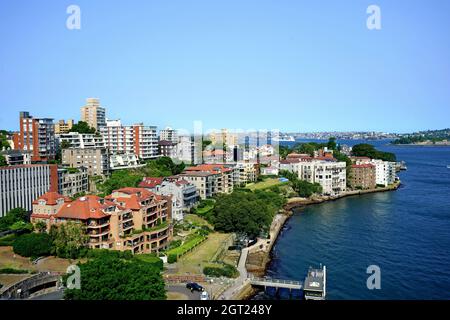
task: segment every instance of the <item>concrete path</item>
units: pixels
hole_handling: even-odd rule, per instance
[[[238,278],[234,280],[234,282],[227,290],[222,293],[218,300],[230,300],[238,291],[239,293],[240,288],[244,285],[248,278],[248,276],[246,268],[246,264],[248,253],[250,248],[246,248],[242,249],[241,254],[237,268],[240,274]]]

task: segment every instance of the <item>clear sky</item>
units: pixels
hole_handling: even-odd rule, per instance
[[[0,128],[18,130],[18,111],[25,110],[36,116],[79,120],[81,107],[87,97],[99,97],[110,118],[119,118],[126,124],[141,122],[152,125],[191,129],[195,120],[202,120],[204,128],[277,129],[284,131],[324,131],[369,130],[402,132],[450,127],[450,1],[446,0],[291,0],[69,0],[0,0]],[[382,30],[367,30],[367,6],[375,4],[381,8]],[[66,29],[67,7],[76,3],[81,9],[81,30]]]

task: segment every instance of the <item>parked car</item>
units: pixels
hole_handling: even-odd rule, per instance
[[[208,292],[204,291],[201,293],[200,300],[209,300],[209,296]]]
[[[186,288],[190,290],[192,292],[196,291],[203,292],[204,290],[204,288],[200,285],[199,284],[194,282],[191,282],[186,284]]]

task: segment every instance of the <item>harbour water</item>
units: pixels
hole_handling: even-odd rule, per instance
[[[324,263],[327,267],[327,299],[450,299],[450,170],[446,169],[450,161],[450,147],[391,146],[385,141],[369,141],[379,149],[396,153],[398,161],[405,160],[409,170],[399,173],[403,185],[396,191],[349,197],[330,202],[310,206],[295,212],[285,226],[276,243],[272,253],[273,258],[266,275],[276,278],[295,280],[303,280],[308,267]],[[369,265],[378,265],[381,271],[381,290],[368,290],[366,283],[369,276],[366,272]],[[340,141],[350,146],[362,141]],[[261,293],[255,299],[269,298]]]

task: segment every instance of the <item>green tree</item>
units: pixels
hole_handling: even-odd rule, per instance
[[[70,130],[70,132],[74,132],[88,134],[95,134],[96,132],[95,128],[89,127],[88,123],[87,123],[83,121],[79,121],[77,124],[73,125],[73,126]]]
[[[374,159],[380,159],[384,161],[389,161],[394,162],[396,161],[396,157],[394,153],[384,152],[376,150],[374,146],[369,144],[358,144],[352,147],[352,154],[355,156],[363,156],[368,157]]]
[[[4,217],[0,218],[0,231],[10,230],[12,226],[17,222],[25,222],[25,223],[29,222],[29,218],[28,214],[26,210],[22,208],[17,208],[10,210]]]
[[[104,254],[85,263],[79,264],[81,272],[82,289],[67,289],[64,293],[64,298],[68,300],[162,300],[166,299],[166,295],[165,284],[159,268],[138,259],[125,259]]]
[[[336,139],[335,137],[330,137],[328,142],[327,144],[327,148],[330,150],[337,150],[337,146]]]
[[[6,166],[8,165],[5,157],[1,154],[0,155],[0,167]]]
[[[34,257],[47,256],[51,254],[52,250],[52,239],[49,234],[43,233],[30,233],[19,236],[13,243],[13,249],[14,253],[18,254],[25,257]]]
[[[267,232],[275,215],[284,203],[285,200],[279,195],[271,191],[259,190],[254,192],[235,191],[230,194],[222,194],[217,197],[215,206],[210,215],[208,215],[210,221],[218,231],[243,233],[253,238],[257,236],[262,232]]]
[[[67,149],[71,147],[71,143],[69,141],[65,140],[64,139],[61,143],[60,148],[63,149]]]
[[[50,233],[53,238],[53,242],[55,247],[55,252],[59,257],[66,258],[76,258],[84,256],[86,253],[89,240],[89,236],[86,234],[85,229],[81,224],[74,222],[68,222],[60,225]]]
[[[40,233],[42,233],[46,232],[47,228],[47,224],[46,223],[42,221],[38,221],[35,225],[35,230]]]

